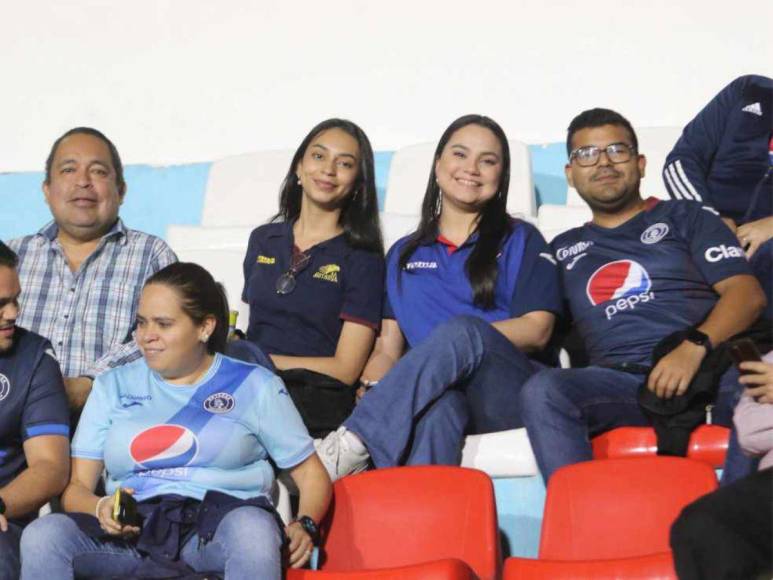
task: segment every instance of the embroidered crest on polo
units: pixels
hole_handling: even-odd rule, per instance
[[[0,401],[4,400],[10,392],[10,382],[8,378],[4,374],[0,373]]]
[[[640,240],[642,243],[651,245],[657,243],[667,235],[669,231],[669,227],[667,224],[660,222],[650,226],[641,234]]]
[[[407,263],[405,267],[406,270],[427,269],[437,269],[438,265],[436,261],[413,261]]]
[[[211,395],[205,399],[203,406],[205,410],[215,414],[222,414],[230,412],[235,407],[235,400],[233,396],[224,392],[220,392]]]
[[[338,283],[338,274],[341,270],[340,266],[336,264],[328,264],[320,267],[316,273],[313,276],[314,279],[319,279],[331,282]]]

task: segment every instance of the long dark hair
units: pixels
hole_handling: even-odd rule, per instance
[[[417,230],[411,235],[400,254],[399,265],[401,273],[406,267],[408,261],[419,245],[433,241],[437,236],[442,194],[436,180],[435,165],[452,135],[461,128],[474,124],[490,130],[499,141],[502,151],[502,172],[497,193],[483,207],[479,216],[476,230],[479,236],[465,264],[465,270],[473,291],[474,304],[483,309],[490,309],[494,307],[494,293],[498,273],[496,259],[501,247],[502,241],[512,228],[512,222],[507,212],[507,202],[510,174],[510,154],[507,138],[502,128],[493,120],[487,117],[473,114],[463,116],[457,119],[445,130],[437,145],[422,205],[421,219]]]
[[[370,142],[361,128],[351,121],[337,118],[331,118],[320,123],[313,128],[302,141],[294,155],[280,190],[280,210],[273,220],[292,222],[298,218],[301,208],[302,188],[298,181],[296,173],[297,167],[313,139],[324,131],[337,128],[352,136],[357,141],[360,152],[360,160],[356,179],[351,193],[344,202],[339,220],[348,244],[353,247],[374,251],[383,254],[383,241],[379,223],[377,191],[375,183],[374,156]]]
[[[229,308],[225,292],[221,284],[217,283],[209,272],[198,264],[186,262],[175,262],[158,271],[146,280],[145,287],[154,284],[162,284],[172,289],[181,297],[181,308],[190,319],[199,326],[209,316],[213,316],[216,321],[216,325],[206,344],[209,353],[224,352],[227,341]]]

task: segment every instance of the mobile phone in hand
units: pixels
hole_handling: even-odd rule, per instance
[[[137,511],[137,503],[134,497],[130,494],[125,492],[119,488],[115,495],[112,515],[113,519],[123,526],[132,526],[141,527],[141,519]]]
[[[741,362],[748,361],[762,361],[761,356],[756,346],[752,340],[747,338],[743,338],[732,342],[728,344],[729,352],[731,357],[736,365],[737,367]],[[749,371],[740,370],[741,374],[748,374]]]

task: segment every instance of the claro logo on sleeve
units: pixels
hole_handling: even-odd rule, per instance
[[[706,250],[704,256],[707,261],[713,263],[720,261],[727,258],[741,258],[745,257],[743,250],[737,246],[727,246],[723,244],[717,247],[711,247]]]

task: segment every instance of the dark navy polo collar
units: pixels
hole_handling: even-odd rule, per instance
[[[270,230],[267,234],[266,238],[288,238],[291,243],[291,247],[295,247],[293,228],[294,222],[280,222],[279,227]],[[307,252],[318,248],[322,248],[333,244],[346,246],[345,233],[342,233],[316,244],[304,251]]]

